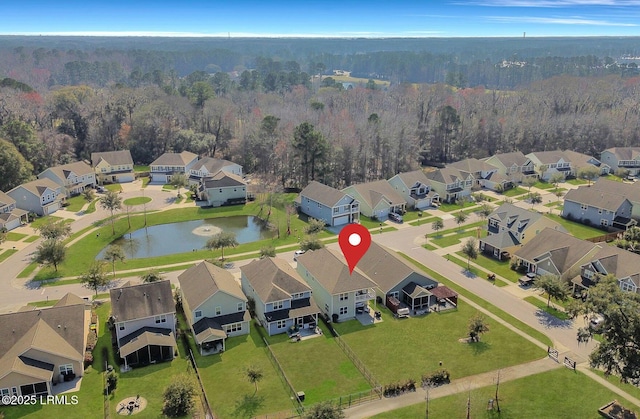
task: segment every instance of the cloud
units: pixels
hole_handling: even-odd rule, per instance
[[[587,19],[578,17],[537,17],[515,16],[486,16],[485,18],[492,21],[502,23],[528,23],[543,24],[566,25],[576,25],[599,26],[631,27],[635,27],[639,26],[638,24],[617,22],[602,20]]]
[[[492,7],[512,7],[535,8],[562,8],[586,6],[596,7],[600,6],[611,7],[635,7],[640,6],[640,0],[483,0],[475,1],[466,1],[456,2],[456,4]]]

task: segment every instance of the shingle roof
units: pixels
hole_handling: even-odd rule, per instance
[[[604,150],[610,152],[616,156],[618,160],[632,160],[637,159],[640,155],[640,147],[615,147]]]
[[[465,172],[474,173],[484,171],[489,171],[496,170],[495,167],[481,160],[473,158],[469,158],[456,162],[448,164],[448,166]]]
[[[235,163],[227,160],[209,157],[204,157],[201,159],[192,166],[191,170],[196,170],[198,171],[203,169],[201,168],[206,168],[209,173],[216,173],[223,169],[225,166],[234,165]]]
[[[343,192],[316,181],[311,181],[300,193],[300,195],[331,208],[346,196],[348,195]]]
[[[372,241],[370,247],[358,263],[357,267],[376,283],[381,290],[386,293],[397,285],[406,278],[412,275],[413,282],[418,281],[422,285],[436,284],[436,282],[421,272],[415,267],[394,252],[384,246]]]
[[[47,178],[42,179],[38,179],[22,184],[8,192],[10,193],[16,190],[21,187],[22,187],[40,198],[43,195],[47,188],[56,191],[62,187],[51,180]]]
[[[203,261],[188,269],[177,277],[179,281],[183,296],[187,301],[190,308],[194,310],[216,293],[222,291],[238,298],[244,301],[248,301],[231,273],[224,269],[214,265],[207,261]]]
[[[563,152],[566,157],[565,161],[566,160],[570,161],[574,168],[579,168],[591,165],[592,166],[599,166],[600,162],[597,158],[581,153],[571,150],[564,150]],[[591,163],[592,160],[596,164]]]
[[[609,274],[614,274],[616,278],[634,277],[640,273],[640,255],[634,253],[614,246],[605,246],[595,254],[590,262],[592,263],[598,260],[603,266]]]
[[[304,281],[290,264],[282,259],[278,258],[263,258],[252,262],[240,268],[241,272],[246,278],[262,301],[264,303],[283,300],[291,298],[291,294],[310,291],[311,289]]]
[[[430,182],[425,173],[421,170],[416,170],[414,171],[406,172],[397,174],[396,176],[401,179],[406,186],[410,188],[418,182],[425,185],[430,185]]]
[[[323,287],[328,292],[333,295],[375,287],[377,285],[367,277],[357,266],[350,275],[348,266],[342,254],[326,248],[322,248],[314,251],[309,251],[302,255],[298,256],[297,260],[298,264],[304,266],[309,272]]]
[[[427,173],[426,175],[428,179],[441,183],[446,184],[456,183],[459,180],[464,180],[467,176],[457,169],[452,167],[446,167]]]
[[[521,167],[525,165],[529,160],[521,151],[517,151],[513,152],[496,154],[493,157],[500,161],[507,169],[515,165]]]
[[[550,164],[558,162],[560,159],[564,159],[566,161],[570,161],[568,157],[560,150],[556,150],[552,151],[542,151],[529,153],[528,155],[534,156],[543,164]]]
[[[508,203],[504,203],[493,211],[488,217],[490,219],[496,219],[500,221],[500,224],[510,229],[517,230],[518,223],[522,223],[528,225],[530,225],[543,217],[543,215]]]
[[[206,188],[212,189],[225,187],[242,186],[246,186],[246,184],[242,178],[234,174],[227,173],[223,171],[220,171],[213,176],[205,179],[204,183]]]
[[[599,247],[595,244],[590,242],[578,239],[567,233],[560,232],[550,228],[546,228],[521,248],[514,252],[514,255],[527,261],[536,262],[543,259],[550,258],[561,273],[565,272],[586,255],[590,252]]]
[[[514,246],[520,244],[519,239],[515,236],[513,232],[506,230],[508,231],[503,231],[497,234],[491,234],[479,240],[497,249],[502,249]]]
[[[369,207],[375,208],[381,200],[389,201],[391,206],[406,204],[406,202],[398,192],[385,180],[381,180],[377,181],[361,184],[351,185],[349,188],[354,188],[363,198]]]
[[[132,165],[133,161],[129,150],[120,150],[116,151],[100,152],[95,152],[91,154],[91,159],[93,167],[97,166],[100,162],[102,160],[106,161],[109,165],[113,166],[128,165]]]
[[[607,192],[602,189],[598,189],[586,186],[583,186],[578,188],[569,190],[564,197],[565,201],[569,201],[615,212],[628,200],[623,195]]]
[[[603,178],[599,178],[595,183],[591,185],[591,189],[600,190],[609,193],[621,195],[633,202],[640,202],[640,182],[629,183],[613,181]]]
[[[169,280],[165,280],[150,283],[146,283],[113,289],[110,290],[110,296],[112,307],[112,314],[117,322],[131,321],[132,320],[146,318],[162,314],[175,313],[175,305]]]
[[[67,164],[51,167],[47,169],[56,175],[59,179],[66,179],[71,172],[78,176],[82,176],[94,173],[94,170],[88,164],[83,161],[79,161]],[[40,177],[46,170],[39,174]]]
[[[170,329],[166,329],[150,327],[143,327],[128,335],[120,339],[120,356],[124,357],[132,353],[151,345],[176,347],[177,346],[175,338],[172,331]]]
[[[163,154],[153,161],[150,165],[173,166],[186,166],[190,162],[197,158],[197,155],[188,151],[184,151],[180,153],[168,152]]]
[[[0,206],[15,204],[16,202],[15,200],[5,193],[1,191],[0,192]]]

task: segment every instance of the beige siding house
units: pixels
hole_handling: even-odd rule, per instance
[[[96,178],[94,170],[86,162],[81,161],[53,167],[47,169],[38,175],[38,179],[48,178],[64,188],[66,197],[77,195],[83,192],[88,188],[94,188],[96,185]]]
[[[132,182],[135,178],[133,160],[129,150],[118,150],[120,151],[100,152],[91,153],[91,162],[96,174],[96,179],[99,184],[108,183],[119,183]]]
[[[186,151],[179,153],[168,152],[163,154],[150,164],[150,172],[151,182],[165,184],[170,183],[173,175],[181,173],[185,175],[188,179],[190,169],[198,162],[198,157],[196,154]]]

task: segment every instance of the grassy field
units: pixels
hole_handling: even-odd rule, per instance
[[[123,203],[125,205],[131,205],[129,206],[140,205],[145,204],[150,202],[153,200],[149,197],[145,197],[139,196],[141,197],[135,197],[124,200]]]
[[[433,312],[425,316],[406,319],[396,319],[386,307],[377,306],[376,310],[382,311],[383,321],[372,326],[363,326],[357,319],[333,325],[337,331],[382,385],[411,378],[419,380],[422,374],[432,372],[440,368],[439,363],[450,372],[453,379],[476,374],[526,362],[542,357],[545,353],[539,348],[495,321],[488,320],[490,331],[482,335],[481,341],[473,344],[462,343],[458,340],[468,336],[467,325],[470,318],[478,311],[462,301],[457,309],[438,313]]]
[[[26,278],[30,277],[33,272],[38,268],[38,266],[37,262],[31,262],[26,268],[19,273],[17,277],[20,278]]]
[[[478,237],[478,233],[481,237],[485,237],[487,233],[486,230],[480,230],[476,227],[477,228],[466,229],[441,237],[436,237],[431,240],[432,243],[440,247],[447,247],[455,245],[460,243],[464,239],[470,237]]]
[[[295,389],[299,389],[305,392],[305,405],[312,405],[319,402],[367,390],[371,388],[366,380],[337,344],[328,330],[320,323],[324,335],[298,342],[291,342],[286,333],[268,337],[272,349],[285,372]]]
[[[465,275],[472,274],[473,276],[485,279],[488,281],[487,277],[489,272],[478,268],[471,265],[467,269],[467,257],[461,252],[457,252],[453,255],[447,255],[448,260],[449,260],[461,267],[464,271],[463,274]],[[489,281],[500,287],[508,285],[508,283],[496,278],[496,281]],[[471,260],[472,263],[478,260]]]
[[[542,181],[538,181],[532,186],[539,189],[548,190],[554,188],[554,185],[550,183]]]
[[[18,233],[14,232],[7,232],[6,235],[6,240],[8,241],[12,241],[16,242],[21,240],[26,237],[27,237],[27,234]]]
[[[557,222],[563,226],[570,234],[580,239],[584,239],[601,236],[607,233],[606,232],[595,227],[587,226],[583,224],[568,220],[557,215],[553,214],[545,214],[545,216]]]
[[[24,242],[29,243],[31,243],[35,241],[40,237],[36,235],[32,236],[31,236],[24,240]]]
[[[555,317],[560,320],[569,320],[570,318],[567,313],[553,306],[553,299],[550,306],[547,306],[547,302],[533,296],[529,296],[524,298],[524,300],[530,303],[535,306],[539,309]]]
[[[147,165],[134,165],[134,172],[148,172],[150,171],[150,167]]]
[[[583,185],[588,183],[588,181],[586,180],[575,178],[577,179],[571,179],[566,181],[566,183],[573,185]]]
[[[331,75],[329,76],[323,76],[323,78],[330,77],[339,82],[360,84],[366,85],[369,79],[365,78],[361,78],[346,76]],[[388,81],[380,80],[376,79],[371,79],[378,85],[388,86],[391,83]]]
[[[479,252],[478,258],[474,260],[475,263],[481,266],[490,272],[494,273],[503,277],[513,282],[517,282],[520,276],[518,273],[510,268],[510,261],[499,261],[485,255]],[[457,255],[461,257],[466,258],[461,252],[457,252]]]
[[[104,188],[110,191],[117,192],[122,192],[122,188],[120,184],[119,183],[116,183],[112,184],[108,184],[104,185]]]
[[[428,243],[427,243],[423,245],[424,248],[431,251],[434,251],[438,249],[439,248]]]
[[[95,212],[96,208],[96,203],[99,201],[96,199],[92,201],[84,212],[85,214],[89,214]]]
[[[451,212],[456,211],[467,208],[473,207],[477,205],[477,203],[469,201],[464,201],[464,203],[462,206],[456,203],[448,204],[450,203],[444,203],[440,205],[438,209],[445,212]]]
[[[509,197],[514,197],[522,195],[526,193],[528,191],[521,187],[517,187],[515,188],[509,189],[501,194],[504,196]]]
[[[434,221],[439,220],[443,220],[439,217],[425,217],[423,214],[423,217],[417,219],[409,222],[410,225],[414,226],[432,224]]]
[[[499,317],[530,336],[551,347],[552,342],[546,335],[529,326],[507,313],[472,293],[461,287],[452,281],[443,276],[403,253],[399,252],[398,254],[423,270],[427,275],[457,292],[462,296],[470,300]]]
[[[82,208],[87,202],[83,195],[79,195],[69,198],[66,199],[66,203],[70,204],[65,207],[64,207],[67,211],[74,212],[79,212]]]
[[[510,381],[500,383],[499,391],[500,413],[494,410],[487,410],[487,401],[495,397],[496,387],[492,385],[469,392],[465,391],[449,396],[431,400],[429,404],[429,418],[433,419],[466,418],[464,417],[494,419],[498,418],[511,419],[568,418],[595,419],[601,418],[597,409],[615,399],[628,408],[634,408],[635,406],[583,374],[564,368]],[[425,402],[377,415],[375,419],[413,419],[425,416]],[[467,407],[469,400],[471,409],[469,417],[467,415]]]
[[[2,262],[17,252],[18,252],[18,249],[8,249],[1,253],[0,254],[0,263]]]
[[[43,225],[44,224],[51,222],[55,222],[65,219],[57,216],[49,215],[48,216],[40,217],[34,220],[30,223],[30,226],[35,229],[36,229]]]

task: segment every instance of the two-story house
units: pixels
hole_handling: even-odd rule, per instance
[[[110,290],[111,310],[111,317],[116,335],[119,355],[124,361],[125,370],[132,366],[144,365],[173,359],[177,351],[176,338],[176,326],[175,305],[171,285],[168,280],[132,285],[128,282],[119,288]]]
[[[637,176],[640,172],[640,147],[613,147],[605,150],[601,152],[600,161],[609,166],[611,171],[615,172],[620,169],[628,171],[630,175]]]
[[[40,216],[50,215],[62,207],[65,197],[64,188],[46,177],[22,184],[7,192],[8,196],[15,200],[16,207],[22,210],[35,213]]]
[[[442,200],[448,202],[454,202],[460,199],[463,199],[471,195],[472,188],[477,181],[472,174],[467,172],[462,172],[454,167],[446,167],[431,172],[425,173],[433,188],[439,195]]]
[[[189,182],[193,184],[201,184],[202,179],[211,177],[222,171],[226,173],[236,175],[243,179],[243,169],[241,165],[227,160],[210,157],[203,157],[192,166],[189,171]]]
[[[336,189],[315,181],[311,181],[300,193],[299,198],[296,203],[298,207],[299,211],[313,218],[324,221],[328,226],[337,226],[357,222],[359,221],[360,206],[358,201],[351,196]]]
[[[198,189],[198,198],[203,201],[207,201],[207,206],[217,207],[227,205],[244,204],[247,200],[247,184],[240,176],[222,171],[220,171],[211,177],[203,178]]]
[[[386,180],[381,180],[373,182],[352,185],[342,190],[342,192],[354,198],[359,204],[361,214],[365,216],[382,220],[386,218],[390,212],[398,213],[400,214],[404,213],[407,202]]]
[[[625,229],[637,223],[632,218],[632,204],[624,195],[607,191],[597,187],[582,186],[578,188],[569,190],[565,196],[563,210],[562,214],[564,218],[572,219],[587,225],[610,227],[620,229]]]
[[[318,322],[318,315],[320,311],[312,297],[312,291],[310,287],[289,263],[279,258],[265,258],[255,260],[241,268],[241,283],[242,289],[246,296],[254,301],[255,315],[270,336],[276,334],[287,332],[290,328],[307,329],[315,330]]]
[[[514,183],[522,182],[522,177],[536,175],[534,165],[520,150],[515,152],[503,153],[496,154],[484,159],[485,162],[497,168],[499,173]]]
[[[231,273],[224,269],[214,265],[207,261],[203,261],[188,269],[178,276],[183,307],[186,319],[190,327],[201,355],[213,354],[226,350],[226,338],[235,336],[249,334],[250,316],[247,309],[247,299]]]
[[[170,183],[173,175],[181,173],[185,175],[185,177],[189,178],[191,168],[198,162],[198,155],[195,154],[188,151],[184,151],[180,153],[166,152],[160,156],[150,164],[150,174],[151,182],[165,184]]]
[[[45,170],[38,175],[38,179],[48,178],[64,188],[64,189],[67,198],[82,193],[88,188],[95,188],[96,184],[96,176],[93,168],[83,161],[79,161],[73,163],[52,167]]]
[[[78,296],[67,294],[52,307],[46,308],[25,308],[16,312],[0,315],[0,396],[45,396],[57,393],[57,389],[66,387],[54,385],[67,381],[78,380],[84,374],[84,358],[91,319],[91,306]]]
[[[506,176],[501,175],[496,167],[482,160],[479,160],[475,158],[468,158],[460,161],[448,164],[447,167],[459,170],[465,177],[470,173],[473,177],[475,182],[474,186],[483,187],[494,190],[498,189],[498,184],[500,192],[512,187],[511,182]]]
[[[0,190],[0,228],[9,231],[20,226],[23,222],[28,223],[28,212],[22,209],[16,208],[16,201]]]
[[[563,152],[567,158],[571,163],[573,171],[572,175],[577,176],[581,168],[594,167],[598,168],[600,172],[600,175],[606,175],[610,173],[611,169],[609,165],[600,161],[596,158],[583,153],[581,153],[571,150],[564,150]]]
[[[539,213],[535,212],[507,203],[505,203],[493,211],[488,217],[487,236],[479,240],[479,247],[482,252],[499,260],[510,259],[510,253],[528,242],[546,228],[550,228],[562,232],[566,232],[565,228],[555,221]]]
[[[134,181],[135,177],[133,160],[129,150],[118,150],[120,151],[98,152],[91,153],[91,162],[96,174],[96,179],[99,184],[108,183],[122,183]]]
[[[597,283],[598,279],[612,274],[618,281],[620,288],[624,291],[636,293],[640,293],[640,255],[614,246],[603,246],[589,261],[581,266],[580,274],[572,279],[574,293],[586,290]]]
[[[387,301],[387,297],[392,297],[403,303],[413,311],[428,311],[431,306],[437,303],[436,297],[430,291],[438,286],[438,282],[427,276],[414,266],[394,252],[384,246],[372,241],[369,248],[357,265],[360,270],[376,284],[376,293],[383,301]]]
[[[326,248],[307,252],[297,257],[297,271],[302,279],[310,286],[313,292],[313,297],[320,310],[336,322],[354,318],[358,312],[365,310],[369,301],[375,299],[375,290],[376,284],[357,267],[350,273],[349,268],[342,254]]]
[[[550,228],[546,228],[518,250],[514,252],[513,257],[516,266],[526,268],[527,272],[531,272],[540,275],[549,274],[559,276],[565,279],[569,276],[574,277],[573,271],[579,270],[581,265],[591,259],[594,254],[601,248],[599,245],[586,241],[578,239],[571,235]]]
[[[572,175],[575,176],[575,171],[568,156],[562,150],[557,150],[553,151],[532,152],[525,156],[530,159],[534,166],[536,172],[541,180],[549,181],[554,174],[561,174],[565,178]]]
[[[605,178],[600,178],[594,183],[590,187],[596,195],[598,193],[594,191],[600,191],[621,196],[628,200],[632,205],[631,216],[635,221],[640,221],[640,182],[636,182],[632,183],[612,181]]]
[[[398,192],[407,203],[408,207],[418,210],[422,210],[440,203],[440,196],[431,186],[430,181],[422,170],[410,171],[412,172],[399,173],[388,180],[389,184]]]

